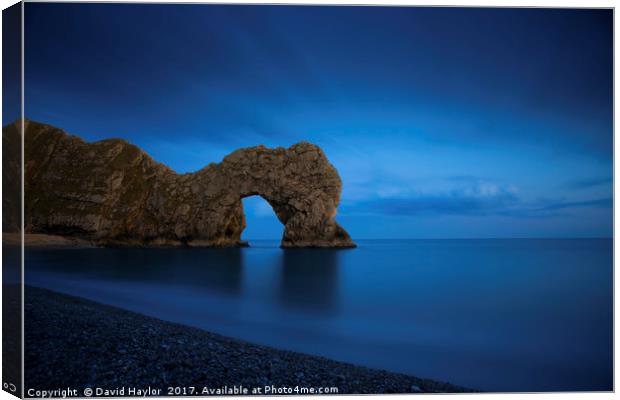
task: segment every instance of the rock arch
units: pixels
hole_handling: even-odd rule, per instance
[[[205,198],[208,203],[216,202],[228,210],[221,217],[233,216],[229,232],[234,232],[238,241],[245,225],[241,201],[242,198],[255,195],[261,196],[270,204],[284,228],[281,247],[346,247],[354,245],[346,231],[336,223],[334,219],[340,198],[341,181],[336,170],[329,162],[319,147],[309,143],[301,142],[286,149],[282,148],[270,149],[260,146],[238,150],[225,157],[220,164],[212,165],[194,174],[196,182],[210,194]],[[234,225],[239,220],[243,222],[238,230]]]
[[[159,163],[135,146],[117,138],[89,143],[51,126],[27,121],[25,136],[25,213],[26,232],[58,234],[83,237],[103,245],[153,245],[228,246],[242,245],[241,234],[246,225],[241,198],[256,195],[263,197],[271,206],[284,227],[281,247],[355,247],[349,235],[334,219],[339,202],[342,184],[339,175],[318,146],[304,142],[285,148],[270,149],[263,146],[240,149],[228,155],[219,163],[213,163],[194,173],[179,174]]]

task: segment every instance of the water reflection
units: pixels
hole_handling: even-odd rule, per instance
[[[241,293],[242,287],[242,280],[244,265],[244,261],[242,249],[236,248],[226,248],[224,249],[197,249],[200,253],[197,257],[203,261],[192,264],[200,271],[199,275],[190,272],[190,277],[198,278],[201,282],[193,282],[203,284],[214,290],[236,295]],[[176,260],[182,264],[172,264],[175,265],[184,265],[184,260]]]
[[[70,250],[71,262],[67,262],[67,252],[55,251],[44,252],[49,264],[53,266],[55,271],[89,278],[160,283],[204,287],[214,291],[237,295],[242,292],[243,256],[242,249],[236,248],[215,249],[211,248],[187,249],[180,251],[176,249],[129,249],[112,248],[108,249],[82,249]],[[37,257],[37,250],[29,252]]]
[[[241,248],[149,249],[106,248],[107,249],[41,250],[30,249],[26,255],[28,260],[45,259],[45,263],[32,262],[29,271],[33,274],[38,268],[94,281],[105,280],[120,282],[134,282],[142,284],[161,284],[192,288],[208,292],[237,296],[242,294],[244,277],[252,268],[257,271],[244,279],[264,279],[273,271],[273,281],[266,284],[275,286],[278,301],[286,308],[332,315],[338,310],[339,288],[339,256],[343,250],[331,249],[273,249],[275,258],[268,261],[250,257],[246,250]]]
[[[286,307],[294,308],[323,313],[336,313],[338,306],[339,254],[341,250],[331,249],[282,249],[280,275],[280,297],[282,304]]]

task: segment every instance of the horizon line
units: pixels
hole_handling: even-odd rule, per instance
[[[571,236],[569,237],[457,237],[435,238],[355,238],[354,240],[430,240],[524,240],[528,239],[541,240],[556,240],[560,239],[565,240],[600,239],[614,239],[614,236]],[[263,238],[259,239],[245,238],[244,241],[262,241],[273,240],[278,241],[282,238]]]

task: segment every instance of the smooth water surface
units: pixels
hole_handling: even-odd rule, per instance
[[[251,241],[252,247],[232,249],[28,249],[26,253],[26,283],[78,296],[257,343],[458,384],[485,391],[612,390],[612,274],[612,239],[512,239],[508,240],[422,240],[358,241],[359,248],[344,250],[322,249],[280,249],[276,241]]]

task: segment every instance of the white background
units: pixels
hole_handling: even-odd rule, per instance
[[[500,1],[478,0],[474,2],[465,0],[437,1],[429,0],[422,1],[408,0],[376,0],[372,1],[354,0],[340,0],[336,1],[324,0],[305,1],[291,0],[287,1],[275,0],[265,1],[255,0],[203,1],[162,1],[152,0],[148,3],[241,3],[300,4],[342,4],[361,5],[365,4],[380,5],[426,5],[449,6],[488,6],[546,7],[615,7],[615,1],[601,1],[597,0],[583,1],[572,0],[540,1]],[[434,395],[381,395],[363,396],[368,397],[387,399],[402,399],[420,396],[428,397],[433,396],[456,396],[467,399],[484,399],[488,400],[501,399],[531,399],[538,398],[551,400],[556,399],[604,399],[616,397],[613,393],[574,393],[530,394],[518,393],[514,394]],[[3,10],[16,2],[12,0],[0,0]],[[16,398],[1,390],[0,400],[7,400]],[[617,76],[618,68],[616,61],[616,53],[614,44],[614,78]],[[618,337],[617,320],[614,317],[614,343]],[[340,395],[336,398],[346,400],[360,398],[360,396],[350,396]],[[614,120],[618,113],[618,105],[614,102]],[[618,31],[614,30],[614,43],[618,43]],[[618,144],[614,139],[614,155],[618,153]],[[618,205],[618,199],[614,194],[614,211]],[[614,367],[614,382],[617,382],[618,372]],[[618,172],[618,167],[614,161],[614,177]],[[614,239],[614,254],[617,254],[618,246]],[[617,91],[618,83],[614,80],[614,95]],[[617,284],[617,277],[614,273],[614,288]],[[297,398],[310,398],[307,396],[291,396]],[[616,25],[616,15],[614,11],[614,28]],[[614,228],[617,222],[614,213]],[[146,1],[123,1],[127,2],[148,2]],[[2,62],[0,53],[0,73]],[[614,297],[614,309],[616,309],[615,296]],[[614,349],[614,361],[617,353]],[[244,400],[252,397],[240,397]],[[615,256],[614,258],[614,272],[615,270]],[[3,121],[3,125],[8,122]]]

